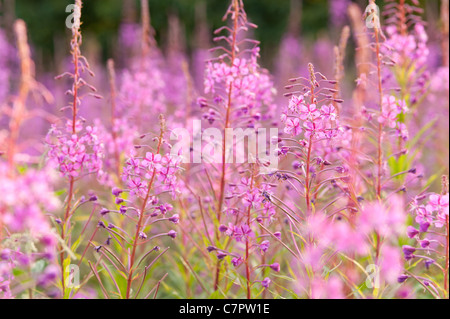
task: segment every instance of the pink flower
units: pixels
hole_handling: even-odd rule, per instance
[[[395,96],[384,96],[382,104],[382,110],[380,115],[378,119],[379,123],[389,126],[391,128],[395,128],[397,125],[397,119],[398,115],[404,112],[408,111],[405,101],[401,100],[397,100]]]
[[[318,109],[317,108],[316,104],[302,104],[300,107],[300,117],[303,121],[310,120],[314,121],[316,118],[320,116],[320,113]]]
[[[254,234],[252,230],[248,225],[244,224],[238,227],[235,227],[234,232],[234,237],[237,242],[246,241],[248,241],[249,238],[253,238],[254,236]]]
[[[295,113],[299,113],[301,108],[305,106],[304,105],[305,100],[303,95],[298,95],[300,96],[293,95],[289,102],[289,104],[288,108],[291,112]]]
[[[324,118],[324,119],[334,121],[337,119],[337,115],[335,107],[331,104],[329,105],[323,105],[321,109],[321,113]]]
[[[284,131],[286,134],[290,134],[293,136],[298,136],[302,131],[300,120],[299,118],[288,118],[286,121],[286,126],[284,130]]]

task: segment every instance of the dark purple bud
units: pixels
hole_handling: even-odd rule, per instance
[[[416,248],[408,245],[404,245],[402,251],[403,249],[403,252],[406,258],[407,255],[408,256],[413,255],[416,250]]]
[[[404,245],[403,248],[403,252],[406,254],[413,254],[416,250],[416,248],[408,245]]]
[[[420,241],[420,244],[422,248],[426,248],[430,246],[430,241],[427,239],[423,239],[425,240]]]
[[[112,191],[112,194],[117,197],[118,196],[124,192],[119,188],[115,187],[114,187]]]
[[[278,272],[280,271],[280,265],[279,263],[275,263],[271,265],[270,266],[270,267],[273,271]]]
[[[227,231],[228,229],[228,227],[224,225],[220,225],[219,227],[219,231],[222,232],[222,233]]]
[[[110,213],[110,210],[106,209],[107,208],[102,208],[100,212],[101,215],[104,216],[109,213]]]
[[[118,205],[123,203],[125,201],[121,198],[117,197],[115,201],[116,204]]]
[[[298,161],[294,161],[292,164],[293,169],[298,170],[296,169],[301,169],[303,167],[303,163],[302,163]]]
[[[397,280],[399,284],[400,283],[403,283],[409,278],[411,277],[407,275],[400,275]]]
[[[270,285],[271,281],[269,278],[265,278],[261,283],[262,286],[267,289]]]
[[[176,232],[173,230],[170,231],[166,234],[173,239],[175,239],[177,236],[177,232]]]
[[[217,257],[219,260],[223,260],[227,255],[227,254],[223,252],[219,252],[217,253]]]
[[[121,206],[119,210],[121,214],[125,214],[127,211],[127,207],[125,206]]]
[[[419,231],[415,228],[411,226],[410,225],[407,229],[407,235],[409,238],[413,238],[419,234]]]
[[[95,195],[91,195],[90,199],[88,200],[91,201],[97,201],[98,199],[99,198]]]
[[[217,248],[212,246],[208,246],[207,249],[208,252],[210,253],[217,250]]]
[[[267,252],[270,246],[270,242],[266,240],[267,241],[263,241],[260,245],[260,247],[261,251],[265,253],[266,252]]]
[[[147,240],[147,235],[143,232],[139,232],[139,239],[145,240],[146,238]]]
[[[420,232],[426,233],[424,232],[427,232],[430,226],[430,223],[426,222],[422,222],[424,223],[420,223],[420,228],[419,226]]]
[[[175,224],[178,224],[180,219],[179,215],[177,214],[173,215],[173,216],[169,218],[169,221]]]
[[[281,240],[281,233],[279,232],[275,232],[274,235],[278,240]]]
[[[57,219],[56,217],[55,222],[60,225],[62,224],[62,220],[58,218]]]
[[[99,221],[98,223],[98,227],[105,228],[106,228],[106,226],[103,221]]]
[[[243,262],[243,261],[242,257],[236,257],[238,258],[233,258],[231,262],[234,267],[236,267],[240,266]]]
[[[335,168],[336,172],[340,173],[338,174],[343,174],[347,172],[347,169],[345,167],[339,166]]]
[[[103,246],[96,246],[95,248],[94,246],[94,250],[98,253],[99,253],[102,247]]]
[[[417,173],[417,169],[415,168],[411,169],[408,171],[408,172],[412,174],[416,174]]]
[[[116,228],[114,224],[109,224],[108,227],[108,229],[112,229]]]

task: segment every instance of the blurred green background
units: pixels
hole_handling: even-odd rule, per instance
[[[23,18],[28,25],[31,42],[39,54],[38,58],[43,59],[44,64],[52,59],[55,52],[55,46],[59,46],[69,34],[65,26],[65,20],[69,13],[65,12],[67,5],[73,3],[73,0],[0,0],[0,25],[9,30],[15,17]],[[84,0],[83,19],[83,32],[85,36],[95,40],[100,44],[100,54],[103,59],[113,56],[116,44],[118,29],[125,16],[134,10],[135,21],[139,22],[139,0]],[[166,38],[169,14],[175,14],[179,16],[185,32],[187,49],[192,49],[196,23],[196,6],[201,3],[205,3],[207,21],[212,35],[212,30],[223,25],[222,19],[230,0],[149,0],[151,13],[152,24],[156,31],[158,43],[164,48]],[[281,38],[288,28],[291,0],[244,0],[245,6],[249,19],[260,27],[255,31],[255,37],[262,41],[261,45],[263,58],[271,53],[277,48]],[[323,32],[336,35],[339,31],[329,25],[329,1],[342,1],[340,0],[301,0],[302,4],[301,17],[301,35],[307,39],[314,40]],[[367,5],[368,0],[353,0],[363,8]],[[427,3],[439,3],[439,0],[428,0]],[[377,1],[378,5],[383,6],[383,1]]]
[[[73,3],[73,0],[47,0],[43,1],[31,0],[1,0],[2,24],[7,29],[11,24],[12,16],[19,17],[27,21],[31,43],[43,51],[44,56],[52,55],[55,47],[55,39],[66,36],[65,20],[68,15],[65,11],[67,5]],[[229,0],[149,0],[150,5],[152,24],[156,30],[158,43],[164,45],[164,35],[167,33],[168,14],[177,14],[180,18],[186,33],[186,41],[188,48],[192,47],[196,21],[195,8],[197,4],[202,2],[206,4],[207,18],[211,30],[223,25],[221,20],[229,4]],[[119,26],[125,15],[124,6],[136,8],[136,18],[139,22],[139,0],[85,0],[83,12],[83,31],[85,35],[94,36],[101,45],[103,58],[111,56]],[[262,45],[263,51],[278,44],[287,27],[290,8],[290,0],[245,0],[246,10],[251,21],[260,26],[255,35],[258,39],[264,38]],[[302,31],[304,35],[314,37],[319,31],[328,27],[328,0],[303,0]]]

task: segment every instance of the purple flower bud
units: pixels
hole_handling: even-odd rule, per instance
[[[175,239],[177,236],[177,232],[176,232],[173,230],[170,231],[166,234],[173,239]]]
[[[127,210],[127,207],[125,206],[121,206],[119,210],[121,214],[126,214]]]
[[[270,285],[271,281],[269,278],[265,278],[261,283],[262,286],[267,289]]]
[[[343,166],[339,166],[335,168],[336,172],[340,173],[338,174],[343,174],[347,173],[348,170],[344,167]]]
[[[139,239],[145,240],[146,238],[147,240],[147,235],[143,232],[139,232]]]
[[[60,225],[62,224],[62,220],[58,218],[57,219],[56,217],[55,222]]]
[[[278,240],[281,240],[281,233],[279,232],[275,232],[274,235]]]
[[[91,195],[91,198],[90,196],[89,201],[97,201],[98,199],[99,198],[95,195]]]
[[[115,201],[116,204],[118,205],[124,202],[125,201],[121,198],[117,197]]]
[[[107,208],[102,208],[100,212],[101,215],[104,216],[109,213],[110,213],[110,210],[106,209]]]
[[[228,256],[226,253],[222,252],[218,252],[217,254],[217,258],[220,260],[222,260],[227,256]]]
[[[228,229],[228,227],[224,225],[220,225],[219,227],[219,231],[222,232],[222,233],[227,231]]]
[[[173,215],[173,216],[169,218],[169,221],[175,224],[178,224],[180,219],[179,215],[177,214]]]
[[[419,232],[416,228],[415,228],[411,226],[410,225],[407,229],[407,234],[409,238],[413,238],[420,233]]]
[[[117,197],[118,196],[123,192],[122,190],[116,187],[114,189],[113,187],[112,194]]]
[[[416,250],[416,248],[408,245],[404,245],[403,248],[403,252],[405,256],[409,256],[413,254]]]
[[[266,240],[267,241],[263,241],[260,245],[260,248],[263,253],[267,252],[270,246],[270,242]]]
[[[103,221],[99,221],[98,223],[98,227],[105,228],[106,228],[106,226]]]
[[[298,170],[296,169],[300,169],[304,166],[303,165],[302,163],[298,161],[294,161],[292,164],[293,169]]]
[[[426,248],[430,246],[430,241],[427,239],[423,239],[425,240],[420,241],[420,244],[422,248]]]
[[[275,263],[271,265],[270,266],[270,267],[273,271],[278,272],[280,271],[280,265],[279,263]]]
[[[243,263],[243,258],[241,257],[236,257],[238,258],[233,258],[231,262],[232,263],[234,267],[238,267],[239,266]]]
[[[98,253],[99,253],[102,247],[103,246],[96,246],[95,248],[94,246],[94,250]]]
[[[430,223],[426,222],[422,222],[424,223],[420,223],[420,232],[424,232],[423,233],[427,232],[430,226]]]
[[[397,280],[398,282],[399,283],[403,283],[411,276],[405,275],[400,275]]]
[[[208,252],[210,253],[217,250],[217,248],[212,246],[208,246],[207,249]]]

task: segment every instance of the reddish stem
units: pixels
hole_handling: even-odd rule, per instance
[[[225,131],[223,136],[222,159],[222,171],[221,175],[220,188],[219,201],[217,211],[218,221],[220,224],[221,218],[221,214],[223,206],[225,192],[226,176],[226,141],[227,143],[226,134],[226,129],[230,127],[230,117],[232,104],[232,100],[233,82],[231,82],[229,86],[228,99],[225,122]],[[231,60],[230,65],[233,65],[236,57],[236,51],[237,35],[239,14],[240,8],[238,0],[233,0],[234,10],[234,24],[232,36]],[[214,285],[214,290],[217,290],[219,286],[220,276],[220,261],[218,261],[216,267],[216,275]],[[216,229],[216,238],[218,241],[218,234]]]
[[[133,280],[133,275],[134,271],[133,268],[135,260],[136,251],[138,243],[140,230],[141,231],[143,219],[145,214],[145,208],[150,197],[151,190],[156,176],[156,167],[153,171],[152,176],[148,184],[148,190],[141,207],[139,220],[136,229],[135,238],[134,236],[132,252],[130,257],[129,274],[127,280],[126,300],[130,298],[131,289],[131,285]],[[161,130],[160,137],[158,143],[157,152],[159,154],[163,138],[163,131]]]

